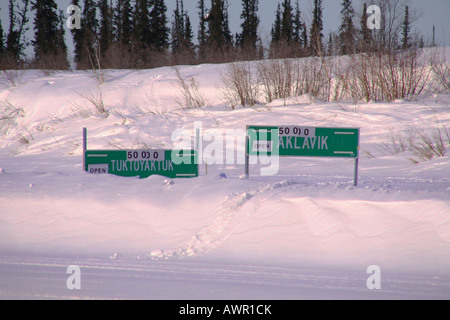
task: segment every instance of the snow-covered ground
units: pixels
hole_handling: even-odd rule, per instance
[[[0,121],[0,298],[116,298],[197,299],[439,298],[450,299],[450,156],[412,163],[410,151],[390,155],[381,147],[390,131],[407,133],[414,127],[430,133],[437,124],[450,127],[450,97],[446,95],[420,96],[416,100],[366,104],[310,102],[307,97],[232,110],[220,100],[220,74],[225,65],[180,66],[181,75],[195,78],[209,106],[200,109],[184,110],[175,101],[181,95],[175,71],[169,67],[150,70],[107,70],[104,84],[99,85],[92,72],[77,71],[47,75],[40,71],[18,73],[19,85],[0,84],[0,110],[10,119]],[[180,134],[194,138],[195,128],[201,125],[204,149],[231,130],[244,133],[246,125],[264,125],[361,127],[361,152],[358,187],[353,186],[353,159],[281,158],[278,174],[261,177],[258,164],[250,166],[250,179],[243,179],[243,163],[220,164],[204,161],[200,166],[200,177],[191,179],[170,179],[156,175],[143,180],[106,175],[89,175],[82,170],[82,128],[88,128],[88,149],[174,148],[180,145]],[[76,292],[66,289],[66,267],[79,264],[82,272],[82,289]],[[379,266],[381,273],[381,290],[369,290],[366,285],[368,266]],[[87,98],[102,100],[109,113],[107,117],[97,114]],[[223,144],[237,154],[244,146]]]

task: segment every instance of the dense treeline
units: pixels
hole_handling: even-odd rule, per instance
[[[81,9],[81,28],[69,30],[66,25],[66,17],[54,0],[9,0],[9,27],[0,24],[0,70],[15,69],[24,67],[57,70],[70,69],[68,49],[65,40],[65,33],[70,31],[74,44],[74,60],[77,69],[118,68],[150,68],[165,65],[229,62],[239,60],[257,60],[265,57],[276,58],[336,55],[345,55],[363,52],[382,52],[423,46],[423,38],[412,31],[411,25],[418,16],[407,4],[405,0],[376,0],[371,2],[382,8],[381,30],[370,30],[367,25],[369,17],[366,3],[358,14],[351,0],[341,0],[341,22],[339,28],[325,37],[323,27],[323,0],[312,0],[311,22],[307,23],[304,12],[298,1],[284,0],[280,1],[276,10],[268,44],[264,46],[260,33],[259,0],[241,0],[242,7],[240,33],[232,34],[229,23],[229,0],[197,0],[198,30],[193,30],[190,14],[185,8],[183,0],[171,0],[177,3],[172,13],[168,11],[164,0],[73,0],[72,4]],[[31,59],[24,56],[27,46],[34,46],[34,55]],[[35,37],[30,41],[24,36],[31,27]],[[29,17],[33,12],[35,21],[30,22]]]

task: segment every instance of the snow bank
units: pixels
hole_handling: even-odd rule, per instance
[[[414,102],[400,101],[390,104],[371,103],[356,106],[330,103],[310,103],[308,97],[273,102],[268,106],[230,110],[217,97],[220,76],[218,65],[180,67],[183,76],[196,78],[211,106],[197,110],[182,110],[175,99],[179,92],[174,71],[170,68],[138,71],[106,71],[107,82],[99,86],[90,72],[59,73],[43,77],[39,71],[27,72],[17,87],[0,89],[0,101],[24,110],[23,116],[0,128],[0,255],[86,256],[155,259],[193,259],[217,262],[332,268],[363,269],[374,264],[388,269],[411,272],[450,274],[450,161],[448,156],[415,165],[410,162],[408,153],[392,155],[381,152],[380,138],[392,129],[406,131],[413,126],[431,130],[437,121],[448,127],[450,123],[449,97],[422,98]],[[347,160],[282,158],[278,176],[260,177],[257,166],[252,166],[250,180],[241,179],[243,165],[208,164],[208,176],[203,165],[198,179],[168,180],[161,176],[143,180],[106,176],[90,176],[82,172],[81,128],[88,127],[88,147],[105,149],[145,147],[154,148],[171,148],[178,142],[172,140],[172,133],[178,129],[193,134],[195,121],[201,121],[204,134],[228,129],[243,130],[247,124],[300,124],[310,126],[361,127],[360,186],[352,187],[353,162]],[[108,117],[96,114],[86,97],[102,98],[109,112]]]

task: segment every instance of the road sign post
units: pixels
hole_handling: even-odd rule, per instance
[[[248,150],[249,142],[249,138],[250,137],[246,136],[245,145],[245,178],[249,179],[249,155]]]
[[[87,128],[83,128],[83,169],[85,172],[86,168],[85,155],[87,148]]]
[[[354,172],[354,186],[357,186],[358,182],[358,171],[359,161],[359,157],[357,157],[356,159],[355,157]]]
[[[351,158],[355,159],[354,179],[354,185],[357,185],[358,174],[359,146],[359,128],[340,128],[310,127],[304,126],[291,125],[287,126],[247,126],[246,165],[246,176],[249,176],[249,156],[256,156],[261,154],[272,155],[277,155],[281,157],[321,157],[344,158]]]

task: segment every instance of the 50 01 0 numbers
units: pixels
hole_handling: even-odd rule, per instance
[[[290,126],[284,126],[278,128],[279,134],[279,136],[288,136],[309,137],[314,137],[315,135],[315,129],[314,127],[310,127]]]

